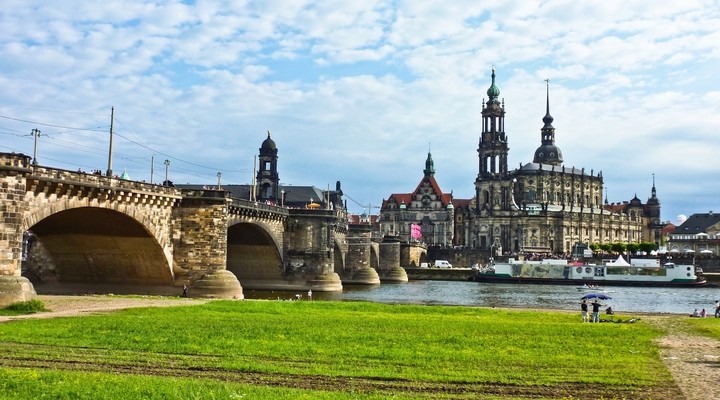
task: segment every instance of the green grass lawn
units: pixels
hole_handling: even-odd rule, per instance
[[[692,326],[699,335],[711,337],[717,340],[720,340],[720,319],[716,318],[711,314],[709,318],[689,318],[685,321]]]
[[[226,398],[245,395],[256,398],[387,398],[391,393],[394,398],[477,398],[477,392],[506,399],[536,389],[553,397],[566,392],[569,399],[576,388],[589,388],[590,393],[627,393],[666,385],[671,379],[652,341],[660,332],[644,324],[580,324],[579,315],[563,312],[540,312],[462,307],[395,305],[354,302],[213,301],[203,305],[162,308],[132,309],[105,315],[46,319],[20,320],[0,324],[0,353],[6,367],[0,370],[0,398],[12,397],[16,386],[31,388],[35,385],[52,394],[49,398],[81,398],[84,386],[118,386],[132,398],[193,398],[191,392]],[[116,398],[110,390],[100,398]],[[38,368],[48,368],[53,372],[41,372]]]

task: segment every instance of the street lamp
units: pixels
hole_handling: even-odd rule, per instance
[[[281,189],[281,206],[284,207],[285,195],[285,190],[283,189]]]
[[[165,168],[165,179],[164,186],[169,186],[168,175],[169,168],[170,162],[167,158],[164,162]]]

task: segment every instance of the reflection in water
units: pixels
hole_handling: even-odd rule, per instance
[[[575,286],[563,285],[530,285],[483,283],[456,281],[412,281],[408,283],[373,285],[344,285],[344,292],[313,292],[313,300],[340,301],[347,300],[389,303],[453,305],[492,307],[537,308],[578,310],[580,298],[589,292],[578,290]],[[689,314],[695,309],[713,310],[715,299],[720,298],[720,288],[660,288],[638,287],[606,287],[604,292],[613,298],[602,302],[621,312],[641,312]],[[243,293],[247,299],[269,299],[290,300],[300,293],[305,300],[307,293],[282,291],[257,291],[247,290]]]

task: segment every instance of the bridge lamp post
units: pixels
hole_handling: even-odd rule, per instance
[[[40,136],[41,132],[41,131],[37,129],[32,129],[32,133],[34,137],[34,146],[33,159],[33,163],[31,163],[35,166],[37,166],[37,153],[38,137]]]
[[[281,206],[284,207],[285,194],[285,190],[283,189],[281,189]]]
[[[218,184],[217,187],[219,191],[221,188],[221,178],[222,174],[223,173],[219,172],[217,174],[218,182]]]
[[[170,161],[166,159],[164,162],[165,168],[165,179],[164,186],[169,186],[168,175]]]

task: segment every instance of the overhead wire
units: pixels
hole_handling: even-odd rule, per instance
[[[89,128],[81,127],[75,127],[32,120],[5,115],[0,115],[2,119],[40,126],[63,129],[55,132],[43,132],[42,137],[57,147],[64,148],[85,153],[101,155],[107,152],[107,150],[85,145],[74,141],[70,141],[59,138],[58,136],[76,131],[109,133],[109,125],[103,125]],[[151,152],[151,155],[141,156],[133,156],[126,154],[114,152],[113,156],[138,166],[151,164],[144,164],[142,160],[149,161],[158,154],[170,160],[211,171],[217,171],[226,176],[236,173],[246,173],[251,169],[226,170],[186,160],[152,148],[129,137],[130,135],[119,133],[113,128],[113,135]],[[207,180],[207,175],[190,168],[185,168],[173,164],[173,171]],[[32,134],[23,134],[21,130],[4,127],[0,127],[0,134],[9,135],[25,139],[32,140]],[[73,162],[55,159],[48,157],[42,157],[43,159],[50,160],[64,164],[89,168],[93,167]],[[118,119],[113,119],[128,132],[134,133]],[[147,173],[147,170],[138,170],[132,169],[136,173]],[[15,151],[21,151],[10,147],[4,146],[2,147]],[[2,132],[3,128],[11,133]],[[161,164],[156,169],[163,169]],[[225,184],[233,184],[228,182]]]

